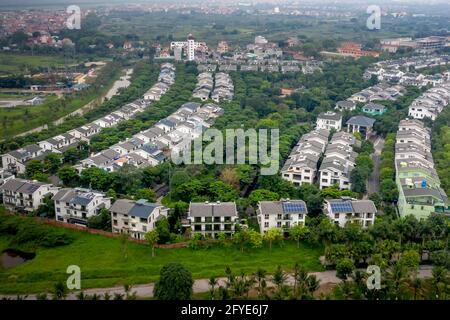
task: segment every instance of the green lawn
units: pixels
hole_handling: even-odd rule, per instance
[[[0,140],[9,138],[18,134],[43,125],[48,124],[80,108],[108,91],[112,86],[115,80],[119,78],[120,74],[120,70],[116,68],[112,68],[114,69],[101,71],[111,73],[111,77],[105,80],[101,89],[88,89],[81,92],[69,94],[65,100],[60,99],[55,96],[49,96],[42,105],[34,106],[19,106],[11,108],[0,108]]]
[[[64,57],[61,55],[30,55],[14,53],[10,53],[2,52],[0,55],[0,74],[7,74],[24,73],[27,69],[44,68],[48,68],[64,67]]]
[[[7,269],[0,269],[0,293],[11,294],[38,293],[52,290],[54,283],[60,280],[65,282],[67,278],[66,269],[70,264],[78,265],[81,269],[81,288],[106,287],[120,285],[127,283],[134,284],[154,282],[158,279],[159,271],[162,266],[169,262],[179,262],[185,265],[192,273],[194,278],[207,278],[211,276],[224,276],[226,266],[230,266],[235,273],[243,271],[247,273],[253,273],[259,267],[266,269],[269,273],[274,271],[278,265],[286,269],[292,268],[295,263],[299,262],[311,271],[318,271],[323,270],[319,262],[319,257],[323,250],[318,247],[314,248],[307,245],[301,245],[299,249],[295,243],[286,240],[282,246],[275,245],[271,252],[267,247],[259,249],[247,249],[243,254],[235,246],[193,250],[189,248],[177,249],[157,249],[157,256],[152,258],[149,246],[130,242],[128,246],[128,258],[125,260],[122,254],[122,248],[119,240],[70,230],[65,230],[76,237],[74,242],[67,246],[48,249],[44,248],[37,249],[35,258],[21,265]],[[0,235],[0,252],[8,247],[8,239]]]

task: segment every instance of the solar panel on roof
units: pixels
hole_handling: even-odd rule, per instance
[[[302,212],[300,213],[306,212],[306,208],[303,202],[294,202],[292,203],[283,203],[283,209],[284,213],[297,213]]]
[[[32,193],[35,192],[38,188],[39,190],[39,186],[37,185],[30,185],[27,190]]]
[[[353,208],[351,202],[347,201],[343,202],[341,202],[331,203],[331,208],[334,213],[340,213],[353,212]]]

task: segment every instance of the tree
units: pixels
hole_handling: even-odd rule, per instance
[[[288,288],[286,285],[287,276],[285,272],[281,269],[281,266],[278,266],[272,278],[273,283],[275,284],[277,289],[276,296],[277,299],[283,299],[286,295]]]
[[[127,260],[128,254],[128,245],[129,237],[127,233],[123,233],[118,236],[121,245],[121,249],[122,255],[125,260]]]
[[[53,300],[63,300],[66,298],[68,289],[67,290],[67,286],[61,281],[60,281],[54,284]]]
[[[339,260],[338,259],[336,266],[336,273],[337,277],[345,281],[348,277],[353,272],[355,268],[354,264],[352,260],[348,258],[343,258]]]
[[[60,167],[62,163],[62,156],[61,154],[51,153],[47,155],[44,160],[44,170],[53,174],[57,172]]]
[[[157,299],[164,300],[187,300],[191,299],[192,294],[193,290],[193,281],[191,272],[185,268],[182,264],[178,263],[168,263],[161,268],[160,275],[160,279],[155,284],[154,290],[154,294]]]
[[[269,247],[271,251],[272,249],[272,244],[277,242],[281,240],[282,239],[282,235],[280,230],[277,228],[271,228],[269,229],[268,229],[265,235],[265,239],[269,242]]]
[[[366,177],[362,172],[361,168],[360,167],[356,167],[351,171],[350,176],[351,190],[360,194],[362,194],[366,193]]]
[[[44,169],[44,166],[42,162],[38,160],[31,160],[27,162],[26,167],[26,175],[28,178],[32,178],[35,174],[39,173],[43,173]]]
[[[159,239],[158,243],[163,244],[167,243],[170,239],[170,228],[168,220],[166,217],[161,217],[160,219],[156,221],[156,230],[158,234]]]
[[[385,180],[381,182],[380,187],[380,193],[382,198],[384,202],[391,203],[397,201],[398,197],[398,190],[395,181],[391,180]]]
[[[111,216],[110,212],[106,209],[102,207],[99,214],[88,218],[88,227],[90,228],[102,230],[107,231],[111,231]]]
[[[156,256],[155,255],[155,246],[158,242],[159,238],[158,231],[155,229],[151,231],[146,233],[145,236],[146,241],[147,241],[152,248],[152,257]]]
[[[234,243],[239,245],[242,253],[244,251],[244,247],[250,242],[250,237],[249,233],[247,229],[241,229],[233,235],[233,241]]]
[[[259,248],[262,246],[263,238],[260,232],[259,232],[252,229],[248,231],[249,237],[249,241],[252,247],[255,248]]]
[[[136,200],[143,199],[153,203],[156,201],[156,196],[155,192],[151,189],[147,188],[144,188],[137,190],[134,196],[134,197]]]
[[[213,276],[212,275],[209,279],[208,283],[210,287],[210,292],[211,300],[214,300],[215,294],[215,289],[218,284],[218,280]]]
[[[265,290],[267,285],[266,280],[266,272],[264,269],[260,268],[258,268],[255,274],[255,277],[258,285],[259,297],[262,298],[265,294]]]
[[[252,206],[256,206],[258,202],[263,201],[275,201],[279,200],[280,196],[276,193],[265,189],[258,189],[252,191],[249,196],[250,203]]]
[[[306,239],[309,233],[309,228],[300,224],[296,224],[298,225],[294,225],[289,231],[289,233],[290,237],[296,241],[297,241],[297,246],[299,249],[300,245],[300,241]]]
[[[64,166],[58,170],[57,174],[58,176],[66,186],[75,186],[77,183],[79,177],[77,172],[75,168],[71,166]]]
[[[420,257],[419,253],[415,250],[405,250],[402,254],[401,258],[399,262],[401,264],[407,268],[407,269],[413,271],[411,272],[416,272],[419,266],[421,260]]]
[[[234,168],[225,168],[222,172],[220,176],[220,180],[229,185],[230,185],[237,190],[239,190],[240,186],[240,183],[238,174],[236,169]]]

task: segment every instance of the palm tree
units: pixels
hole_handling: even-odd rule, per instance
[[[58,281],[54,286],[54,292],[53,299],[56,300],[63,300],[66,298],[67,294],[67,287],[62,283],[64,282]]]
[[[389,297],[395,299],[400,299],[404,298],[404,297],[407,292],[409,288],[409,273],[407,269],[403,265],[399,263],[395,263],[388,271],[386,277],[386,281],[388,292]]]
[[[411,285],[414,291],[414,300],[417,300],[417,295],[421,293],[421,290],[423,286],[423,280],[419,278],[415,277],[414,278]]]
[[[277,290],[276,295],[278,299],[283,299],[286,293],[286,285],[285,285],[287,278],[287,276],[280,266],[278,266],[272,278],[273,281],[276,286]]]
[[[261,297],[263,297],[265,293],[266,279],[265,281],[266,276],[266,272],[264,269],[260,268],[258,268],[255,274],[256,280],[258,284],[258,289],[260,298]]]
[[[212,300],[214,300],[215,294],[215,288],[218,283],[218,280],[213,276],[211,276],[209,280],[210,291],[211,299]]]

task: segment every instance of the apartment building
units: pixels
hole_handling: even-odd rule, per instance
[[[79,188],[71,189],[73,188],[65,188],[59,190],[53,197],[55,205],[55,217],[57,221],[84,226],[87,226],[88,219],[99,214],[101,209],[109,209],[111,205],[111,199],[101,192]]]
[[[17,174],[24,174],[26,169],[26,163],[30,160],[44,155],[45,151],[37,145],[29,145],[19,149],[11,151],[3,155],[2,156],[2,167],[12,173]]]
[[[431,118],[429,119],[434,120],[442,111],[450,102],[450,82],[446,82],[441,85],[432,88],[428,90],[419,97],[415,99],[409,107],[408,116],[417,119]]]
[[[113,233],[119,233],[121,234],[126,233],[135,239],[144,240],[146,233],[151,231],[156,228],[156,222],[162,218],[168,216],[169,209],[161,205],[149,202],[143,199],[136,201],[125,199],[118,199],[110,208]]]
[[[27,212],[31,212],[37,209],[43,203],[45,197],[47,196],[56,194],[59,188],[55,187],[51,184],[34,181],[19,179],[14,178],[7,181],[0,187],[1,192],[3,196],[3,202],[6,208],[12,211]]]
[[[187,222],[183,225],[186,227],[190,227],[193,233],[197,233],[208,237],[216,238],[219,233],[223,233],[228,236],[232,236],[235,230],[235,226],[238,221],[238,214],[235,202],[206,202],[198,203],[190,202],[189,209],[187,216]]]
[[[324,201],[323,210],[330,220],[340,227],[344,227],[348,223],[359,224],[362,228],[366,228],[374,224],[376,213],[377,215],[377,209],[373,201],[369,200],[357,200],[352,198],[344,197],[340,199],[327,199]]]
[[[260,233],[265,234],[270,228],[277,228],[288,233],[290,228],[296,225],[305,225],[305,220],[308,213],[306,203],[301,200],[295,200],[283,199],[279,201],[260,201],[258,204],[257,217],[260,228]]]

